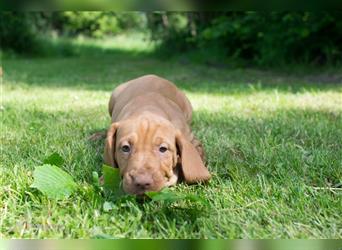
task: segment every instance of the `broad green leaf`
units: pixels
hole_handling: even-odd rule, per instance
[[[104,164],[102,168],[104,180],[104,188],[106,191],[110,191],[113,195],[118,196],[124,195],[123,194],[123,192],[121,188],[121,179],[120,172],[118,168],[115,168],[105,165]]]
[[[150,191],[152,192],[146,192],[146,195],[149,197],[154,201],[162,201],[160,200],[169,201],[175,201],[183,199],[183,196],[179,195],[180,194],[173,193],[164,189],[165,190],[163,190],[159,192]]]
[[[185,195],[184,199],[187,200],[194,202],[198,202],[204,205],[209,205],[209,202],[202,197],[192,194],[188,194],[186,195]]]
[[[153,191],[148,191],[150,192],[146,192],[145,195],[152,199],[156,196],[162,192],[160,191],[161,192]]]
[[[33,173],[34,181],[31,187],[36,188],[39,190],[49,198],[58,200],[59,199],[67,198],[77,189],[77,185],[69,174],[61,169],[59,167],[47,164],[36,167]]]
[[[172,202],[182,200],[187,200],[195,202],[199,202],[207,205],[209,203],[202,198],[198,196],[191,194],[183,194],[177,193],[167,189],[164,189],[159,192],[152,191],[150,192],[146,192],[146,195],[154,201],[163,201]]]
[[[43,161],[44,164],[54,165],[60,167],[63,165],[64,161],[64,159],[57,153],[55,152],[52,154]]]

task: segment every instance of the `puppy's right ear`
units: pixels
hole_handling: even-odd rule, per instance
[[[176,144],[180,151],[181,163],[181,167],[185,181],[190,184],[198,182],[207,181],[211,178],[211,176],[208,170],[205,166],[203,162],[199,153],[190,141],[189,142],[179,130],[176,135]]]
[[[109,166],[116,167],[118,167],[116,163],[114,155],[115,153],[115,146],[116,132],[119,125],[118,123],[112,123],[110,127],[107,132],[106,143],[105,141],[104,159],[104,163]]]

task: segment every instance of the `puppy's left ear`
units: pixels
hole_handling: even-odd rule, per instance
[[[181,163],[182,170],[185,180],[185,182],[189,184],[209,180],[211,176],[208,170],[205,166],[198,152],[191,142],[188,141],[180,131],[178,131],[176,137],[176,143],[180,151]]]
[[[106,143],[105,141],[104,160],[105,164],[106,164],[113,167],[118,167],[117,165],[114,157],[115,151],[116,131],[119,125],[118,123],[112,123],[110,127],[107,132]]]

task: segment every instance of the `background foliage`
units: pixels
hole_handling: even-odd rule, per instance
[[[261,65],[274,65],[286,63],[308,63],[315,64],[340,63],[342,56],[342,17],[341,12],[302,12],[155,12],[151,13],[137,12],[46,12],[24,13],[3,12],[0,17],[1,25],[1,43],[3,49],[9,49],[22,53],[39,53],[38,37],[42,35],[74,37],[79,35],[98,39],[129,32],[142,32],[147,34],[150,40],[158,44],[160,54],[168,56],[195,52],[197,56],[208,62],[223,62],[230,59]]]
[[[187,51],[194,48],[198,49],[208,57],[215,57],[221,59],[232,57],[238,59],[242,59],[260,64],[272,64],[288,62],[309,62],[317,64],[340,61],[342,54],[342,21],[340,12],[231,12],[207,13],[197,12],[193,13],[155,13],[150,26],[155,40],[161,40],[166,51]]]
[[[41,37],[52,37],[60,36],[65,37],[71,37],[82,36],[101,39],[107,36],[112,36],[133,30],[137,32],[141,31],[144,27],[145,17],[143,13],[133,12],[122,13],[106,12],[91,11],[77,12],[68,11],[64,12],[2,12],[0,15],[0,37],[2,49],[9,49],[21,53],[38,54],[45,51],[37,48],[44,46]]]

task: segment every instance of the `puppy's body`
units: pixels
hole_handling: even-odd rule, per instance
[[[108,108],[112,121],[112,125],[108,132],[105,154],[105,160],[107,164],[118,167],[124,179],[124,188],[127,192],[139,194],[149,190],[159,190],[163,187],[176,184],[178,176],[177,163],[181,163],[185,180],[190,183],[210,179],[210,174],[202,163],[203,150],[199,141],[195,139],[190,128],[192,113],[192,108],[188,98],[172,83],[155,75],[148,75],[127,82],[120,85],[113,91],[109,103]],[[185,166],[193,163],[197,166]]]

